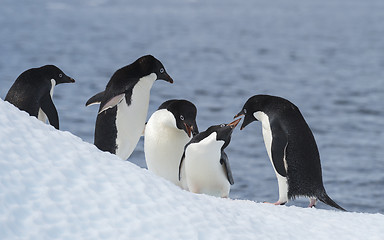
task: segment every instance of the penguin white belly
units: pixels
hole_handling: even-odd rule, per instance
[[[41,108],[39,108],[38,116],[37,118],[41,121],[45,123],[47,122],[47,116]],[[51,86],[50,95],[53,100],[53,94],[54,86],[56,85],[56,81],[53,79],[51,79]]]
[[[172,182],[176,185],[182,187],[181,183],[178,178],[179,165],[185,146],[191,139],[184,131],[177,128],[175,119],[171,113],[164,109],[155,112],[151,117],[147,123],[144,138],[144,147],[145,157],[148,169],[158,175]],[[174,126],[167,123],[173,120]]]
[[[116,155],[125,160],[131,155],[137,144],[143,132],[147,115],[149,103],[150,91],[153,84],[156,79],[156,74],[153,73],[141,79],[134,87],[132,91],[131,101],[131,105],[128,106],[125,97],[123,99],[117,106],[116,121],[117,136],[116,141],[117,148],[116,149]]]
[[[279,193],[279,202],[284,203],[288,201],[288,185],[287,178],[282,176],[277,172],[275,167],[273,163],[271,150],[272,148],[272,131],[270,126],[269,117],[264,113],[260,111],[254,113],[254,117],[260,121],[262,122],[262,132],[265,145],[269,158],[275,172],[278,181]],[[287,166],[286,163],[285,156],[283,157],[284,165]]]
[[[39,107],[38,118],[39,120],[45,123],[47,122],[47,117],[43,110],[40,108]]]
[[[189,191],[197,193],[202,193],[218,197],[228,197],[230,189],[230,185],[223,167],[220,163],[221,151],[224,141],[216,141],[216,133],[212,133],[211,135],[199,142],[190,144],[186,149],[185,158],[185,172],[187,184]]]

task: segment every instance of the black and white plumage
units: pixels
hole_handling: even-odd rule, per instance
[[[178,178],[178,173],[180,161],[186,144],[192,139],[192,134],[195,135],[198,133],[198,128],[196,122],[197,109],[194,104],[186,100],[177,100],[169,100],[163,103],[156,112],[154,112],[146,124],[144,138],[144,150],[146,163],[149,170],[181,187],[181,183]]]
[[[247,100],[241,111],[235,117],[246,115],[240,129],[244,129],[247,125],[256,120],[261,121],[262,125],[262,132],[267,152],[277,177],[279,189],[279,200],[274,204],[285,204],[288,200],[300,196],[305,196],[310,198],[310,208],[316,204],[316,200],[320,200],[326,204],[341,210],[345,210],[332,200],[327,194],[323,185],[319,152],[312,132],[306,122],[300,111],[294,104],[287,100],[279,97],[267,95],[255,95]]]
[[[240,118],[228,124],[215,125],[210,127],[205,131],[198,134],[186,145],[179,168],[179,180],[182,181],[182,185],[186,185],[189,191],[196,193],[202,193],[218,197],[228,197],[230,189],[230,185],[234,183],[227,155],[224,150],[230,142],[232,132],[239,122]]]
[[[59,130],[59,119],[57,111],[52,99],[54,86],[63,83],[71,83],[76,81],[67,75],[57,67],[53,65],[46,65],[41,67],[27,70],[20,74],[6,95],[5,100],[11,103],[19,109],[27,112],[45,123],[48,118],[50,124]]]
[[[95,130],[94,143],[100,150],[107,151],[116,155],[125,160],[131,155],[139,140],[143,132],[147,115],[151,88],[154,82],[160,79],[173,83],[172,79],[167,73],[162,63],[154,57],[150,55],[141,57],[131,64],[120,69],[115,72],[108,83],[105,90],[93,96],[87,101],[86,106],[100,103],[99,111],[97,116]]]

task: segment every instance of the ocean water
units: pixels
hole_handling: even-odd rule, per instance
[[[250,96],[261,93],[281,96],[290,100],[298,106],[313,131],[321,156],[324,185],[331,198],[350,211],[377,213],[384,213],[384,205],[380,202],[384,195],[384,73],[384,2],[377,0],[322,0],[272,1],[248,0],[239,2],[214,0],[210,1],[187,0],[103,1],[56,1],[38,0],[34,2],[3,0],[0,10],[0,96],[3,100],[9,88],[20,73],[27,69],[53,63],[76,80],[76,84],[59,85],[55,88],[54,101],[59,113],[61,130],[68,131],[80,137],[85,141],[92,142],[97,106],[84,107],[87,99],[104,88],[109,79],[117,69],[132,62],[142,55],[151,54],[159,58],[175,81],[173,85],[160,80],[152,88],[149,115],[163,102],[172,98],[183,98],[192,101],[198,108],[198,124],[201,131],[214,124],[230,122]],[[231,198],[274,202],[278,197],[277,182],[263,143],[260,123],[255,122],[242,131],[237,129],[227,150],[235,181],[230,194]],[[129,160],[145,168],[142,139]],[[304,207],[308,204],[305,198],[288,203]],[[331,209],[322,203],[319,208]]]

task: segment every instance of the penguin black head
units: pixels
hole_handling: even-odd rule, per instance
[[[229,144],[231,139],[231,135],[233,131],[240,121],[242,119],[238,119],[228,124],[215,125],[210,127],[205,131],[207,135],[209,135],[214,132],[217,134],[216,139],[218,141],[220,140],[225,142],[225,143],[222,148],[223,149],[225,149],[228,145]]]
[[[194,104],[186,100],[180,100],[172,99],[174,100],[169,100],[163,103],[159,108],[159,110],[162,109],[166,109],[173,114],[176,121],[176,127],[181,130],[183,130],[187,133],[188,137],[191,137],[191,132],[194,136],[199,133],[196,121],[197,110]]]
[[[236,114],[234,118],[240,117],[241,116],[245,116],[242,124],[240,130],[244,129],[247,125],[254,121],[259,121],[255,118],[254,113],[259,111],[263,111],[264,108],[270,96],[266,95],[256,95],[251,97],[250,97],[244,105],[241,111],[237,114]]]
[[[274,115],[279,112],[284,111],[284,109],[289,108],[296,112],[299,112],[298,108],[288,100],[280,97],[268,95],[256,95],[251,97],[250,97],[244,105],[242,109],[234,118],[236,118],[245,115],[244,120],[240,129],[241,130],[249,124],[254,121],[258,121],[253,114],[256,112],[262,112],[266,114],[271,118]]]
[[[54,79],[56,83],[57,86],[57,84],[66,83],[74,83],[75,81],[74,79],[68,76],[61,70],[57,67],[53,65],[46,65],[39,68],[39,69],[43,74],[49,78],[49,80]]]
[[[141,57],[137,60],[136,61],[137,64],[139,64],[144,76],[149,74],[154,73],[158,76],[156,80],[164,80],[168,82],[173,83],[173,79],[169,76],[164,67],[162,63],[157,59],[151,55],[147,55],[142,57]]]

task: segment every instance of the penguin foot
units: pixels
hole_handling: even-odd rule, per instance
[[[286,203],[287,202],[282,202],[278,201],[274,203],[266,202],[262,202],[264,203],[276,205],[285,205]]]
[[[308,206],[309,208],[316,207],[317,199],[315,198],[310,198],[310,204]]]

